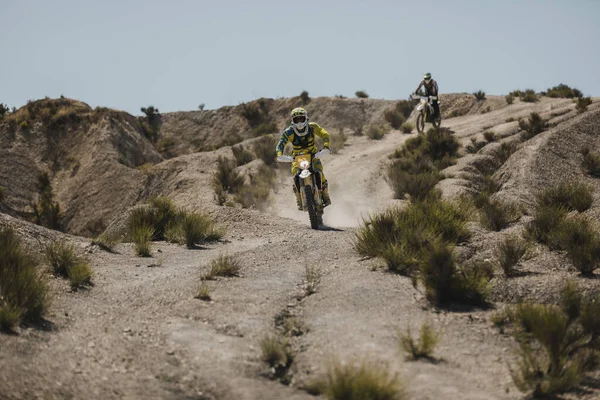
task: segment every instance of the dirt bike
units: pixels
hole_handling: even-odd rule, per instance
[[[298,167],[298,171],[294,178],[294,182],[301,196],[303,211],[308,211],[311,227],[313,229],[318,229],[323,223],[323,202],[321,192],[321,176],[314,171],[312,165],[313,158],[320,158],[330,154],[329,149],[324,149],[314,154],[309,153],[305,154],[299,154],[294,157],[287,155],[282,155],[277,158],[277,162],[291,162],[296,161]]]
[[[432,102],[433,100],[437,100],[437,96],[427,96],[411,95],[411,99],[419,100],[419,103],[417,107],[418,114],[416,122],[416,126],[419,133],[422,133],[425,129],[425,122],[431,122],[435,128],[439,128],[441,124],[441,110],[438,115],[434,116],[435,112]],[[440,103],[438,101],[438,109]]]

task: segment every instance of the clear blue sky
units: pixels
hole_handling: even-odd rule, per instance
[[[139,114],[140,106],[155,105],[163,112],[196,109],[201,102],[208,108],[232,105],[262,97],[290,97],[306,89],[311,96],[354,95],[355,90],[364,89],[374,98],[398,99],[407,97],[416,87],[425,71],[431,71],[442,92],[471,92],[480,89],[489,94],[504,94],[516,88],[542,90],[562,82],[578,88],[587,95],[600,96],[600,0],[399,0],[341,1],[319,0],[296,1],[198,0],[0,0],[0,102],[20,107],[29,99],[64,96],[82,100],[93,106],[108,106]]]

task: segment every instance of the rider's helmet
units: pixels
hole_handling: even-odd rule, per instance
[[[302,130],[307,126],[308,122],[307,111],[303,108],[299,107],[295,108],[291,111],[291,115],[292,125],[296,128],[296,132],[299,136],[303,136],[309,131],[307,130],[303,133],[298,131]]]
[[[432,74],[428,72],[424,74],[424,80],[426,83],[430,83],[431,79],[432,79],[431,75]]]

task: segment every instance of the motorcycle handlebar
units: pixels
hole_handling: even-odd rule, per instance
[[[287,155],[283,155],[276,158],[277,163],[278,162],[293,162],[294,158],[295,157]],[[318,158],[331,154],[331,151],[328,149],[322,149],[322,150],[314,154],[313,157]]]

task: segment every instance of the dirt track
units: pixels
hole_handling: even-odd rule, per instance
[[[62,281],[53,282],[52,328],[48,331],[29,329],[16,336],[0,335],[0,399],[106,399],[110,398],[223,399],[307,399],[312,397],[298,387],[321,373],[330,359],[337,358],[345,361],[366,359],[386,363],[401,376],[411,399],[516,399],[522,397],[513,385],[507,366],[513,346],[511,338],[499,334],[489,321],[490,311],[444,312],[432,310],[408,278],[371,270],[377,261],[361,261],[352,248],[354,228],[365,214],[392,204],[391,191],[382,178],[386,156],[409,136],[394,131],[380,141],[352,137],[340,154],[323,161],[330,184],[333,204],[325,213],[326,230],[309,230],[307,215],[293,210],[294,200],[287,174],[282,182],[269,213],[223,208],[212,213],[230,229],[223,242],[194,251],[162,242],[153,246],[153,258],[135,258],[131,244],[121,244],[114,255],[80,242],[83,248],[88,248],[95,272],[94,288],[70,294]],[[298,352],[291,369],[293,379],[291,387],[267,378],[268,370],[260,360],[259,338],[274,330],[275,317],[285,310],[302,320],[306,327],[304,334],[293,339],[293,346]],[[395,333],[410,326],[415,332],[424,320],[429,320],[444,333],[436,354],[439,363],[406,362],[395,341]],[[220,252],[237,255],[243,263],[242,276],[209,282],[214,300],[208,303],[193,298],[201,274]],[[502,125],[512,110],[499,110],[488,114],[453,119],[444,124],[453,128],[460,139],[479,134],[484,124]],[[305,265],[318,265],[324,274],[315,295],[304,296]],[[180,194],[186,200],[195,193],[204,201],[212,195],[198,192],[197,181]],[[551,105],[524,106],[523,115],[531,108]],[[196,155],[186,158],[191,165]]]

